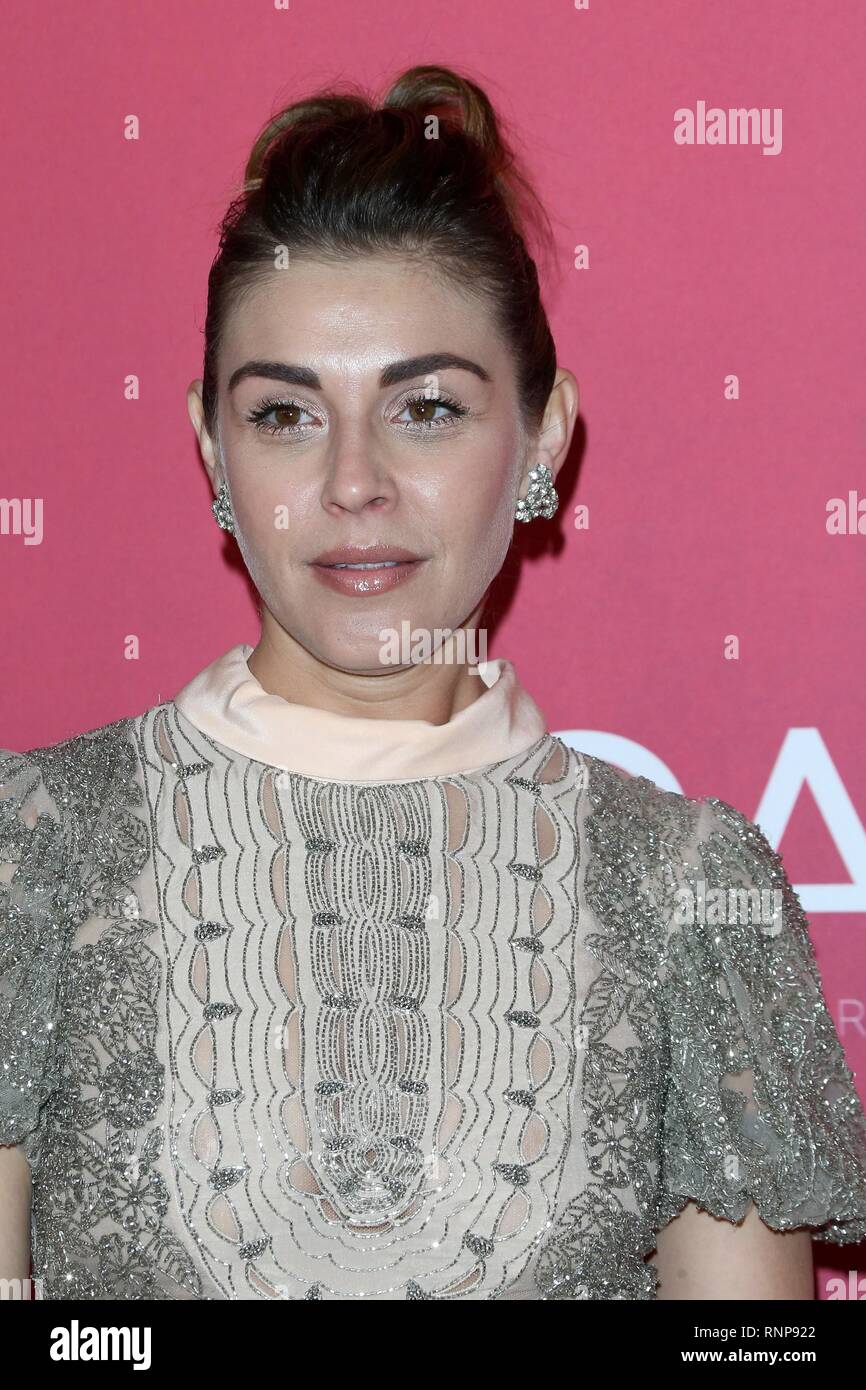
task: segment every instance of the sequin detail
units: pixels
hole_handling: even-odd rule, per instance
[[[866,1120],[851,1071],[827,1007],[806,915],[781,861],[758,826],[719,798],[703,802],[697,849],[684,878],[691,902],[704,887],[730,904],[725,924],[702,922],[679,927],[666,945],[661,973],[671,1055],[665,1134],[666,1196],[678,1208],[689,1197],[718,1217],[739,1222],[753,1200],[766,1224],[779,1231],[811,1226],[822,1240],[843,1244],[866,1239]],[[734,900],[756,888],[779,892],[782,908],[778,918],[756,925],[745,912],[737,916]]]

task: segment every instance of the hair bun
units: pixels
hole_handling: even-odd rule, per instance
[[[382,108],[395,107],[443,117],[451,121],[482,146],[489,159],[495,164],[510,162],[510,152],[503,141],[495,111],[485,92],[473,81],[448,68],[432,65],[412,67],[393,83],[383,99]]]
[[[539,254],[552,247],[547,216],[538,200],[530,180],[525,175],[503,130],[503,125],[485,91],[474,81],[450,68],[434,65],[420,65],[407,70],[392,85],[382,100],[382,108],[409,109],[419,115],[436,115],[480,146],[492,182],[506,205],[515,230],[528,241],[532,238],[536,239]]]

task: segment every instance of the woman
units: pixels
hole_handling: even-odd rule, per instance
[[[203,379],[191,385],[188,406],[214,492],[214,516],[235,539],[262,601],[260,642],[232,646],[164,704],[50,747],[2,755],[1,1116],[4,1275],[27,1274],[29,1206],[34,1270],[48,1297],[199,1299],[812,1298],[811,1237],[850,1242],[866,1237],[866,1120],[823,996],[806,921],[781,862],[757,827],[725,802],[674,795],[556,740],[510,662],[477,660],[485,601],[519,520],[543,526],[557,505],[553,481],[568,451],[579,405],[575,377],[559,367],[522,230],[532,204],[483,91],[445,68],[408,71],[376,109],[359,96],[325,93],[284,110],[258,138],[210,275]]]

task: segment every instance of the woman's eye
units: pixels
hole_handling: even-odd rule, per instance
[[[454,423],[456,419],[467,414],[467,409],[448,399],[429,397],[425,395],[418,395],[405,401],[401,411],[410,413],[410,419],[405,421],[398,418],[398,422],[406,428],[438,427]],[[443,417],[436,417],[436,410],[444,410],[447,414]]]
[[[273,434],[290,434],[307,427],[300,424],[299,416],[311,413],[298,403],[289,401],[283,402],[266,401],[250,412],[247,418],[259,432]],[[273,416],[274,420],[269,419]]]

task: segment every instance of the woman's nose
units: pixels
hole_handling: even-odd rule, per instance
[[[343,447],[330,461],[322,488],[322,505],[327,509],[337,508],[355,513],[372,503],[380,507],[396,500],[396,486],[392,475],[375,456],[374,451],[357,444]]]

